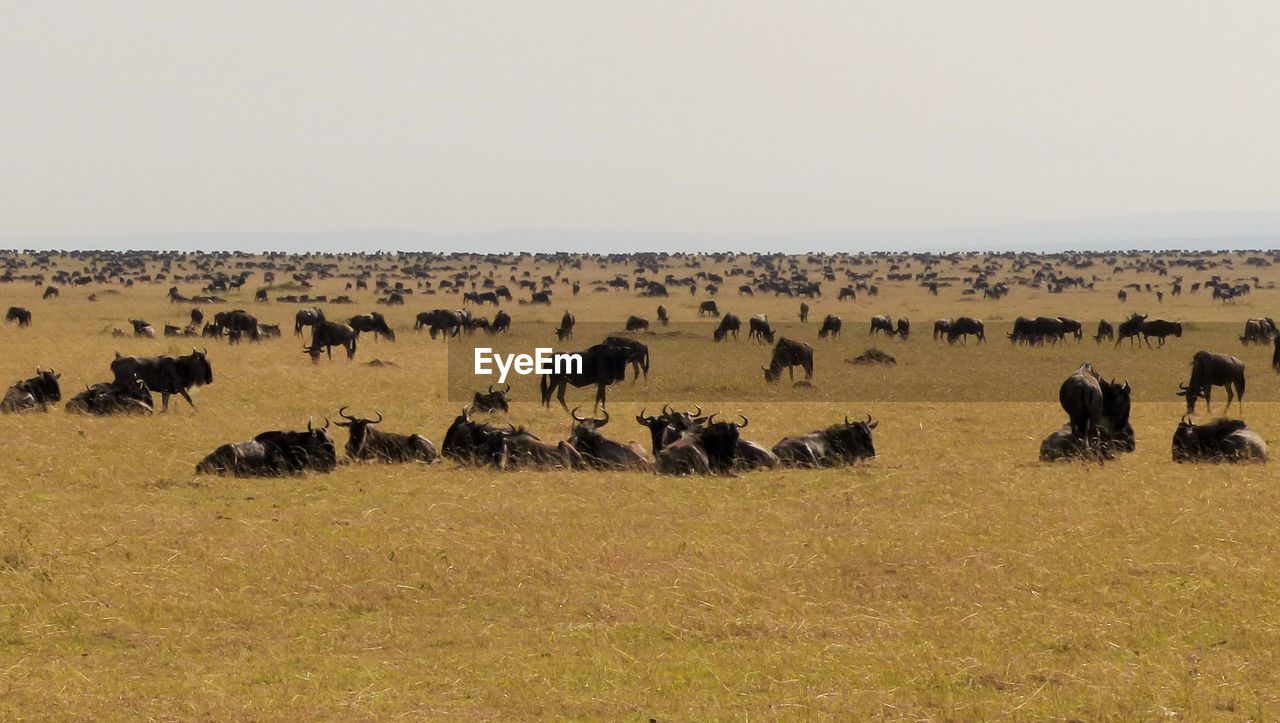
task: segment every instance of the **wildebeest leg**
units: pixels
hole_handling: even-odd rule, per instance
[[[1149,349],[1153,349],[1152,348],[1149,342],[1149,335],[1143,334],[1143,339]]]
[[[599,383],[597,386],[597,393],[594,406],[593,404],[593,413],[598,410],[596,408],[605,406],[606,390],[606,383]]]
[[[162,392],[162,412],[167,412],[168,408],[170,393],[166,392]]]
[[[561,381],[558,385],[556,395],[557,399],[564,409],[567,411],[567,405],[565,398],[568,382],[566,381]]]
[[[178,393],[186,400],[193,409],[195,409],[195,406],[191,398],[188,393],[186,389],[180,389]],[[166,409],[167,407],[167,401],[168,395],[164,395],[164,399],[166,403]]]

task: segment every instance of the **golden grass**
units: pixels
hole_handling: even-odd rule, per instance
[[[753,420],[746,436],[766,443],[866,409],[880,419],[877,460],[859,467],[704,479],[589,473],[498,473],[455,466],[342,466],[336,473],[269,481],[193,477],[193,464],[219,444],[275,428],[296,428],[347,403],[386,414],[388,430],[420,431],[436,442],[461,405],[446,401],[444,347],[410,331],[414,311],[458,304],[453,297],[419,297],[388,313],[401,336],[397,344],[362,342],[357,361],[392,359],[399,368],[373,369],[338,360],[313,366],[293,339],[211,350],[215,384],[195,391],[198,413],[178,399],[171,414],[142,419],[91,419],[61,412],[0,419],[0,717],[13,718],[659,718],[1257,718],[1276,718],[1280,640],[1280,492],[1267,466],[1174,465],[1168,443],[1182,406],[1173,394],[1196,348],[1232,351],[1250,365],[1246,419],[1274,446],[1280,425],[1269,349],[1243,349],[1233,338],[1244,318],[1269,313],[1277,293],[1259,290],[1232,309],[1201,295],[1115,303],[1118,283],[1169,280],[1130,272],[1092,292],[1051,295],[1019,287],[1003,302],[963,301],[953,289],[933,299],[911,284],[883,283],[879,300],[837,304],[831,283],[811,315],[843,314],[844,339],[818,348],[816,389],[761,388],[762,347],[655,335],[649,398],[696,401],[702,388]],[[36,287],[4,288],[6,301],[34,309],[33,329],[0,328],[0,370],[16,380],[40,364],[63,372],[64,397],[109,375],[110,353],[180,353],[190,342],[112,340],[108,331],[140,315],[157,325],[184,320],[187,308],[166,303],[163,283],[85,302],[89,289],[67,289],[62,300],[41,302]],[[947,350],[927,337],[932,317],[969,313],[992,322],[1026,313],[1059,313],[1095,323],[1138,307],[1198,326],[1159,352],[1079,346],[1010,350],[1006,341]],[[1135,384],[1138,451],[1107,465],[1037,463],[1038,440],[1062,422],[1056,386],[1083,359]],[[548,309],[512,305],[518,342],[522,322],[555,320],[569,307],[583,323],[651,314],[657,301],[585,291]],[[874,341],[900,360],[891,370],[842,364],[870,345],[864,319],[880,311],[913,318],[916,337],[907,343]],[[518,384],[514,418],[550,439],[565,434],[566,415],[537,407],[528,382]],[[736,297],[734,283],[719,298],[724,310],[794,316],[796,300]],[[629,418],[640,408],[620,389],[609,431],[617,439],[645,439]],[[959,389],[996,380],[1009,388],[1005,403],[950,403]],[[232,301],[288,328],[295,306],[250,304],[249,293]],[[676,322],[693,320],[698,298],[676,292],[667,303]],[[864,386],[890,385],[879,400],[829,404],[822,399],[868,399]],[[328,307],[332,317],[376,308],[366,292],[356,307]]]

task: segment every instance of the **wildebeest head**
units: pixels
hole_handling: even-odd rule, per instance
[[[872,431],[879,425],[868,413],[866,421],[851,422],[846,414],[843,424],[833,425],[822,432],[835,453],[850,462],[865,458],[871,458],[876,456],[872,435]]]
[[[474,392],[472,406],[477,412],[501,412],[505,413],[509,411],[509,399],[508,395],[511,390],[511,385],[507,384],[505,390],[496,390],[492,384],[486,393]]]
[[[380,423],[384,420],[380,412],[374,412],[378,415],[376,420],[367,418],[350,416],[346,413],[347,405],[339,409],[339,414],[345,421],[336,422],[336,426],[348,428],[350,436],[347,446],[348,456],[357,457],[359,451],[364,445],[369,427]]]
[[[193,348],[191,354],[178,357],[179,364],[190,378],[195,386],[207,385],[213,383],[212,367],[207,357],[207,348],[199,351]]]
[[[644,408],[635,420],[650,430],[652,449],[655,454],[686,432],[694,430],[707,420],[701,416],[702,412],[700,405],[695,405],[696,410],[692,412],[679,412],[672,410],[669,404],[663,406],[663,414],[656,416],[646,416]]]
[[[707,420],[705,425],[698,433],[698,442],[705,452],[713,470],[722,472],[731,469],[739,436],[739,429],[748,427],[749,421],[744,415],[739,414],[742,423],[714,421],[717,414],[713,413]]]
[[[1223,445],[1225,438],[1237,432],[1248,429],[1246,424],[1243,420],[1219,419],[1204,425],[1193,425],[1188,416],[1183,416],[1174,434],[1172,446],[1173,460],[1179,462],[1209,459],[1222,456],[1230,451]]]
[[[35,377],[28,381],[30,392],[38,398],[42,397],[46,401],[61,401],[61,396],[59,380],[61,375],[51,369],[47,370],[37,367]]]
[[[466,462],[473,462],[487,453],[489,438],[494,435],[501,435],[502,431],[486,423],[471,420],[469,416],[470,410],[469,405],[464,407],[447,430],[441,444],[440,451],[444,457]]]

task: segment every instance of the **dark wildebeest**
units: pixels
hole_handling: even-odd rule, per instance
[[[866,421],[850,423],[847,414],[843,423],[830,426],[826,429],[795,437],[787,437],[777,443],[772,451],[780,459],[783,466],[808,468],[850,465],[864,459],[874,458],[876,454],[871,431],[879,425],[868,413]]]
[[[200,325],[204,319],[204,313],[197,307],[193,307],[190,311],[190,320],[193,325]]]
[[[976,336],[979,343],[985,343],[985,328],[982,321],[971,317],[959,317],[952,322],[946,332],[946,337],[949,344],[953,344],[958,340],[967,345],[967,336],[972,335]]]
[[[649,323],[647,319],[632,315],[628,317],[625,326],[625,331],[647,331],[649,327]]]
[[[500,310],[495,314],[492,324],[490,325],[489,332],[495,334],[508,332],[510,328],[512,320],[511,316],[506,311]]]
[[[678,412],[670,408],[670,405],[664,405],[662,414],[657,416],[646,416],[644,408],[635,420],[649,430],[651,438],[651,447],[655,456],[666,446],[676,440],[684,433],[692,430],[705,423],[706,419],[702,415],[701,407],[697,404],[695,412]]]
[[[829,336],[834,339],[840,336],[842,325],[842,320],[836,315],[830,314],[825,316],[823,324],[818,333],[819,338],[826,338]]]
[[[16,413],[32,410],[47,411],[49,405],[61,400],[60,385],[58,381],[61,375],[51,370],[44,370],[37,366],[35,377],[17,382],[9,388],[0,403],[0,413]]]
[[[256,317],[243,310],[236,310],[220,312],[214,315],[214,322],[227,330],[231,342],[238,342],[241,335],[247,335],[253,341],[258,341],[260,337],[259,326]]]
[[[222,339],[224,331],[222,327],[216,324],[208,323],[203,326],[202,335],[205,338]]]
[[[339,346],[346,348],[348,360],[353,359],[356,352],[358,335],[352,327],[327,320],[313,324],[311,344],[302,350],[311,356],[313,362],[318,362],[322,351],[332,360],[332,347]]]
[[[754,296],[754,291],[750,285],[745,284],[738,287],[740,288],[738,290],[739,295],[743,295]]]
[[[720,474],[732,472],[739,437],[738,430],[747,423],[744,416],[742,425],[728,422],[715,422],[713,413],[705,425],[683,433],[678,439],[664,447],[656,456],[656,465],[659,472],[665,474]]]
[[[560,325],[555,331],[558,341],[564,341],[573,338],[573,330],[576,324],[576,319],[572,313],[566,310],[562,317]]]
[[[908,339],[910,331],[910,321],[906,318],[899,318],[896,330],[893,333],[904,340]]]
[[[883,332],[889,335],[894,335],[893,321],[890,316],[886,314],[872,316],[870,323],[870,334],[874,335],[875,333]]]
[[[373,332],[375,341],[380,337],[395,341],[395,333],[388,325],[382,314],[375,312],[352,317],[349,324],[357,334],[364,332]]]
[[[1182,333],[1182,326],[1180,321],[1152,320],[1144,321],[1141,327],[1141,333],[1148,348],[1152,348],[1149,342],[1149,338],[1153,336],[1157,338],[1160,346],[1165,345],[1166,337],[1171,335],[1181,339]]]
[[[322,310],[318,308],[306,308],[298,311],[295,316],[295,336],[302,336],[302,330],[304,326],[312,326],[319,322],[326,321],[325,316]]]
[[[327,418],[324,428],[315,428],[309,419],[306,432],[269,431],[259,434],[251,441],[222,445],[196,465],[196,474],[230,474],[238,477],[257,476],[282,476],[288,474],[298,474],[308,470],[328,473],[336,469],[336,448],[327,431],[330,422]]]
[[[1274,337],[1280,335],[1274,321],[1269,317],[1248,319],[1245,325],[1244,334],[1239,338],[1243,344],[1261,344],[1270,343]]]
[[[1272,365],[1275,371],[1280,372],[1280,335],[1277,335],[1274,342]]]
[[[721,315],[714,300],[709,300],[701,303],[699,307],[698,314],[700,316],[709,315],[717,318]]]
[[[550,292],[546,291],[532,292],[530,303],[532,304],[551,305]]]
[[[933,339],[936,341],[946,336],[955,320],[949,318],[936,319],[933,328]]]
[[[142,379],[150,390],[162,394],[162,411],[167,411],[170,395],[179,394],[194,408],[194,404],[187,391],[192,387],[211,384],[213,380],[211,366],[207,358],[207,351],[192,350],[191,354],[179,357],[166,356],[146,357],[121,356],[118,352],[110,367],[117,384],[123,384],[136,377]]]
[[[349,428],[349,440],[346,446],[346,453],[349,459],[394,463],[420,461],[431,464],[437,461],[439,456],[434,445],[423,436],[416,434],[409,435],[385,432],[372,428],[383,421],[380,411],[376,420],[347,415],[345,406],[339,410],[339,414],[345,421],[337,422],[337,426]]]
[[[570,443],[563,441],[556,443],[544,442],[524,428],[509,424],[507,430],[503,430],[500,435],[490,435],[486,438],[487,448],[487,455],[498,470],[523,469],[554,469],[561,468],[570,470],[584,468],[583,458]]]
[[[6,322],[17,322],[19,327],[30,327],[32,315],[30,311],[22,307],[9,307],[6,317]]]
[[[151,393],[144,381],[136,377],[124,383],[109,382],[96,384],[75,396],[64,405],[65,412],[98,415],[128,414],[148,415],[153,413],[153,402]]]
[[[799,318],[801,323],[807,323],[810,309],[809,305],[805,302],[801,302],[799,312]]]
[[[1189,383],[1180,385],[1178,395],[1187,398],[1187,415],[1194,414],[1196,401],[1202,395],[1206,402],[1206,411],[1211,411],[1210,402],[1210,394],[1212,386],[1223,386],[1228,396],[1227,409],[1229,409],[1233,396],[1239,400],[1241,408],[1246,385],[1245,374],[1245,364],[1234,356],[1200,350],[1193,357],[1191,377]]]
[[[1095,343],[1100,343],[1104,340],[1113,340],[1115,336],[1112,324],[1106,320],[1100,320],[1097,329],[1094,339]]]
[[[465,464],[474,464],[480,462],[488,462],[492,460],[489,450],[489,438],[493,436],[501,436],[503,431],[485,422],[478,422],[470,419],[468,406],[464,406],[459,416],[453,421],[443,437],[440,452],[443,457]]]
[[[765,314],[758,314],[750,318],[749,323],[749,328],[748,339],[755,339],[761,343],[774,343],[775,337],[774,331],[770,326]]]
[[[58,288],[53,286],[47,286],[44,291],[42,297],[43,300],[46,300],[50,298],[58,298],[60,292]]]
[[[845,286],[838,292],[838,301],[842,302],[848,299],[850,299],[856,302],[856,290],[850,286]]]
[[[133,328],[133,334],[135,337],[148,338],[155,338],[156,334],[154,329],[147,321],[139,319],[130,319],[129,321]]]
[[[647,384],[650,367],[650,360],[648,347],[644,343],[626,337],[610,336],[604,339],[602,343],[624,349],[626,362],[631,364],[633,374],[633,383],[639,379],[642,372]]]
[[[1267,462],[1267,447],[1264,440],[1241,420],[1219,419],[1204,425],[1194,425],[1185,416],[1174,432],[1172,444],[1172,458],[1174,462]]]
[[[668,312],[664,304],[657,307],[656,315],[659,322],[662,326],[667,326],[669,323],[669,319]]]
[[[1147,316],[1148,315],[1135,313],[1128,319],[1118,324],[1115,347],[1118,347],[1126,338],[1130,340],[1132,348],[1141,332]]]
[[[579,418],[576,408],[570,413],[574,421],[569,442],[581,454],[585,466],[596,469],[648,471],[654,470],[654,464],[644,452],[642,447],[634,442],[626,444],[605,438],[599,430],[609,422],[608,411],[604,412],[603,418]]]
[[[267,289],[263,288],[264,289],[258,289],[255,293],[255,302],[264,303],[269,301]]]
[[[488,413],[499,412],[505,413],[509,412],[509,393],[512,385],[507,384],[505,390],[495,390],[494,386],[490,385],[487,393],[474,392],[472,406],[476,412]]]
[[[457,335],[470,318],[470,314],[460,310],[437,309],[416,314],[415,331],[420,331],[424,326],[428,328],[430,336],[434,340],[439,335],[443,334],[443,339]]]
[[[1103,411],[1103,394],[1099,376],[1090,363],[1086,362],[1062,383],[1059,394],[1060,404],[1069,417],[1071,433],[1080,440],[1091,440],[1100,437],[1100,427]]]
[[[715,342],[723,341],[728,335],[732,334],[733,338],[737,341],[741,323],[739,318],[736,314],[730,313],[726,313],[723,317],[713,333],[713,338]]]
[[[605,404],[606,388],[610,385],[624,380],[628,358],[626,349],[609,343],[600,343],[592,346],[577,355],[581,360],[581,368],[577,369],[568,355],[556,355],[566,367],[541,376],[540,381],[541,404],[549,407],[553,394],[567,411],[565,396],[567,386],[582,387],[593,386],[597,389],[593,413]]]
[[[805,343],[794,341],[782,336],[774,346],[769,367],[762,367],[767,382],[776,382],[785,366],[791,378],[794,383],[794,366],[801,366],[805,373],[806,380],[811,380],[813,376],[813,351],[811,346]]]
[[[1083,338],[1083,329],[1081,324],[1076,320],[1065,317],[1057,317],[1058,320],[1062,322],[1062,329],[1064,334],[1072,334],[1079,343]]]
[[[1040,459],[1046,461],[1077,458],[1082,459],[1095,454],[1107,459],[1116,451],[1132,452],[1136,448],[1133,428],[1129,421],[1131,401],[1131,390],[1127,381],[1123,384],[1101,379],[1094,374],[1102,393],[1101,412],[1096,421],[1096,439],[1090,440],[1076,435],[1070,422],[1048,436],[1041,444]],[[1083,398],[1079,396],[1063,400],[1059,394],[1065,410],[1069,402],[1079,402]]]

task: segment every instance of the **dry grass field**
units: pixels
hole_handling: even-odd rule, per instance
[[[784,332],[814,345],[817,369],[812,389],[763,383],[768,349],[746,340],[713,344],[710,321],[692,328],[703,293],[671,290],[672,329],[643,335],[654,361],[649,383],[618,385],[607,435],[648,443],[634,413],[669,402],[749,415],[745,436],[766,444],[864,412],[878,419],[876,460],[851,468],[696,478],[578,472],[499,472],[455,465],[340,465],[335,474],[276,479],[196,477],[193,465],[216,446],[270,429],[297,429],[346,405],[384,414],[389,431],[418,431],[437,443],[462,404],[446,390],[447,345],[412,332],[415,312],[462,304],[456,295],[410,296],[405,307],[377,307],[373,291],[344,292],[345,278],[320,279],[312,293],[353,293],[355,306],[324,306],[331,319],[381,309],[399,333],[396,343],[362,338],[356,359],[312,364],[291,332],[296,305],[252,302],[259,275],[228,303],[285,327],[285,338],[234,347],[208,342],[215,382],[149,418],[87,418],[62,411],[0,418],[0,717],[7,719],[747,719],[1275,719],[1280,716],[1280,485],[1271,466],[1177,465],[1170,461],[1170,438],[1184,405],[1174,394],[1196,350],[1230,351],[1249,365],[1244,417],[1273,447],[1280,438],[1280,377],[1270,369],[1271,347],[1243,347],[1236,338],[1246,318],[1276,314],[1280,291],[1262,288],[1230,305],[1190,292],[1159,303],[1146,291],[1115,300],[1122,284],[1253,277],[1280,282],[1280,271],[1248,267],[1233,253],[1233,268],[1117,274],[1105,263],[1073,274],[1101,276],[1094,289],[1060,293],[1018,285],[1000,302],[961,296],[958,285],[931,296],[915,282],[886,281],[887,261],[875,262],[880,296],[839,303],[829,281],[807,324]],[[61,299],[42,301],[37,285],[0,285],[0,301],[33,310],[33,327],[0,326],[0,372],[17,381],[40,365],[61,371],[64,401],[87,384],[109,379],[112,354],[186,353],[191,340],[112,338],[132,317],[183,325],[189,306],[167,302],[165,283],[64,288]],[[1042,464],[1038,441],[1066,420],[1056,401],[1060,380],[1085,361],[1134,385],[1137,451],[1107,463]],[[972,315],[996,328],[1020,315],[1063,314],[1093,326],[1138,311],[1187,323],[1185,335],[1156,350],[1078,343],[1015,349],[997,332],[986,345],[948,346],[929,337],[934,317]],[[552,306],[503,305],[515,319],[508,345],[528,348],[554,341],[546,329],[568,308],[580,321],[576,348],[595,342],[588,331],[638,314],[653,319],[657,301],[623,291],[594,293],[588,283],[633,269],[586,263],[578,298],[558,286]],[[538,405],[532,380],[519,380],[511,419],[552,440],[567,435],[568,415]],[[799,299],[739,295],[726,278],[721,310],[794,322]],[[908,341],[869,338],[866,319],[879,312],[913,320]],[[856,367],[843,361],[875,345],[898,357],[892,368]],[[846,321],[840,340],[819,343],[815,332],[827,312]],[[519,271],[554,275],[556,263],[525,258]],[[703,270],[723,272],[736,262],[707,259]],[[570,389],[570,402],[590,404],[591,391]],[[669,259],[670,273],[687,276],[686,259]],[[375,357],[396,367],[363,366]]]

